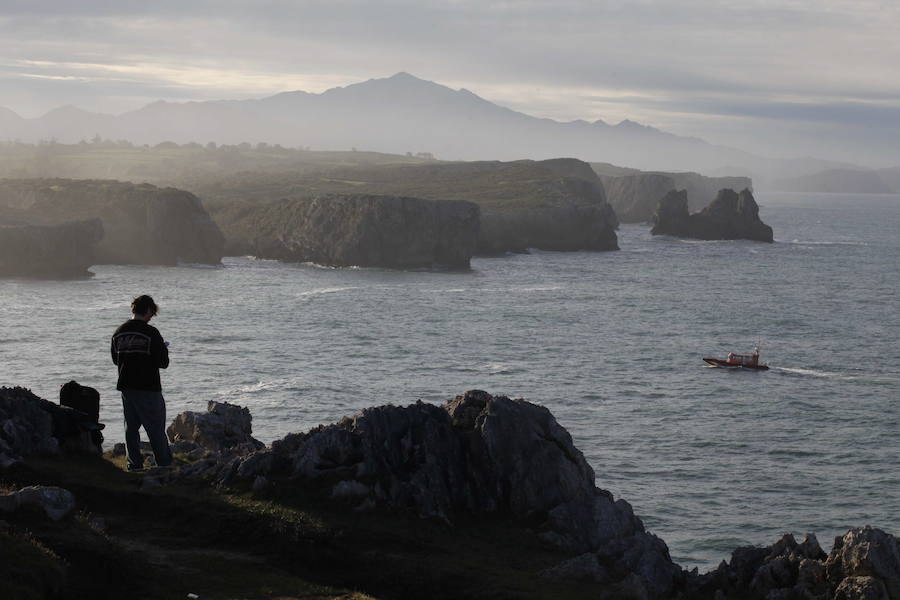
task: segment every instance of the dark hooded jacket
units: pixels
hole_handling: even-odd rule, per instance
[[[117,390],[130,389],[161,391],[159,368],[166,369],[169,364],[168,350],[160,333],[156,328],[140,319],[131,319],[119,326],[112,337],[111,344],[112,362],[118,366]]]

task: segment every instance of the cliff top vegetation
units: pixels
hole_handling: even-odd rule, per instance
[[[4,581],[16,583],[17,598],[37,598],[64,585],[67,597],[169,599],[193,593],[203,598],[293,598],[363,600],[380,597],[458,598],[462,597],[579,599],[597,597],[599,586],[580,584],[569,586],[541,579],[536,573],[562,560],[562,551],[547,548],[519,525],[494,518],[471,519],[451,526],[405,514],[386,512],[355,513],[329,496],[329,485],[258,492],[236,489],[220,490],[200,484],[176,483],[157,488],[141,487],[146,475],[123,472],[123,458],[97,457],[34,458],[4,473],[3,492],[27,485],[56,485],[73,491],[82,509],[75,517],[53,524],[38,510],[22,510],[4,517],[9,524],[0,533],[0,574]],[[179,454],[177,462],[185,465],[189,459]]]

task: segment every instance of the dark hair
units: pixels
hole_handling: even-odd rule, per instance
[[[131,306],[132,313],[136,315],[145,315],[149,310],[154,317],[158,311],[158,307],[151,296],[147,295],[142,295],[137,297],[132,301]]]

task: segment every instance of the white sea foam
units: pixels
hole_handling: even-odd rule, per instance
[[[798,375],[822,378],[827,378],[836,377],[835,373],[824,371],[820,371],[812,369],[799,368],[781,367],[772,367],[772,369],[781,372]]]
[[[321,295],[338,293],[356,289],[361,289],[357,286],[345,286],[343,287],[332,287],[318,288],[298,293],[296,297],[308,297]]]
[[[776,240],[776,242],[801,246],[868,246],[869,244],[863,241],[855,241],[843,240],[839,241],[819,240],[814,241],[794,239],[789,242],[781,242],[780,240]]]

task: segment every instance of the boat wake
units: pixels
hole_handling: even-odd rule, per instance
[[[782,367],[773,367],[772,370],[790,375],[796,375],[823,378],[832,378],[837,376],[837,374],[831,372],[814,370],[813,369]]]
[[[788,375],[826,379],[831,379],[848,382],[862,382],[886,385],[893,385],[900,384],[900,377],[890,375],[874,374],[864,372],[854,373],[842,373],[802,368],[778,367],[773,367],[772,370],[778,372]]]

